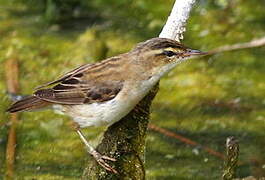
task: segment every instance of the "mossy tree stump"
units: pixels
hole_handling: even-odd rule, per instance
[[[144,166],[145,156],[145,145],[146,133],[149,120],[151,103],[155,96],[158,90],[158,85],[156,85],[142,101],[126,116],[121,120],[117,122],[108,128],[104,135],[102,142],[96,148],[102,155],[106,155],[110,157],[113,157],[118,161],[114,162],[109,162],[110,165],[118,171],[118,173],[114,174],[105,170],[95,161],[90,160],[87,165],[87,167],[84,171],[82,179],[98,179],[102,180],[113,179],[145,179],[145,170]]]

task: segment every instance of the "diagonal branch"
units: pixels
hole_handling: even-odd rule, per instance
[[[118,172],[118,174],[113,174],[102,169],[97,163],[90,161],[87,166],[84,172],[83,179],[145,179],[145,170],[144,166],[145,152],[145,140],[148,122],[149,122],[150,108],[152,101],[156,94],[158,89],[158,83],[149,93],[128,115],[118,122],[109,127],[105,133],[102,142],[98,145],[97,149],[101,154],[113,157],[118,161],[112,164]],[[185,30],[185,26],[192,6],[195,2],[195,0],[176,0],[174,6],[165,26],[159,36],[165,38],[174,39],[178,41],[183,38],[183,34]]]
[[[265,46],[265,37],[263,37],[261,38],[252,40],[252,41],[244,43],[239,43],[231,45],[227,45],[219,47],[208,52],[208,55],[212,55],[218,53],[220,53],[224,52],[237,50],[251,48]]]
[[[184,36],[183,35],[186,29],[186,23],[189,17],[190,12],[194,3],[195,3],[195,0],[176,0],[169,17],[168,17],[167,21],[160,34],[159,37],[163,38],[167,38],[172,39],[178,41],[182,40]]]
[[[148,128],[151,130],[158,132],[168,137],[171,137],[192,146],[199,147],[208,153],[212,155],[221,159],[225,159],[225,155],[210,148],[206,146],[204,146],[195,141],[181,135],[170,131],[161,127],[159,127],[153,124],[149,124]]]

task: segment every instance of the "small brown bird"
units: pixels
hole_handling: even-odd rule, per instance
[[[12,112],[29,111],[49,106],[62,113],[69,115],[78,126],[76,131],[86,146],[88,151],[97,161],[104,168],[115,173],[117,171],[105,162],[106,160],[115,161],[115,159],[100,154],[89,144],[80,130],[80,128],[95,126],[110,125],[118,121],[128,114],[159,80],[163,76],[178,64],[186,60],[199,55],[204,55],[205,53],[195,50],[189,49],[176,41],[164,38],[154,38],[141,43],[129,52],[113,57],[107,59],[95,64],[85,64],[65,74],[57,80],[48,83],[37,88],[33,95],[16,102],[6,111]]]

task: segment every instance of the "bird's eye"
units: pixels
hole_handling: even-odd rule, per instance
[[[163,54],[169,57],[171,57],[175,55],[176,55],[176,53],[172,51],[164,51]]]

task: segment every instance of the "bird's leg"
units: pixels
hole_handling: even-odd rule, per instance
[[[80,137],[82,141],[85,145],[87,149],[88,153],[92,155],[98,163],[99,164],[104,168],[109,171],[114,172],[112,173],[117,173],[117,171],[110,166],[110,165],[105,162],[105,160],[114,161],[116,161],[116,159],[108,157],[108,156],[101,155],[100,153],[96,151],[92,145],[88,143],[88,142],[85,138],[83,134],[79,128],[75,128],[75,129],[77,133]]]

